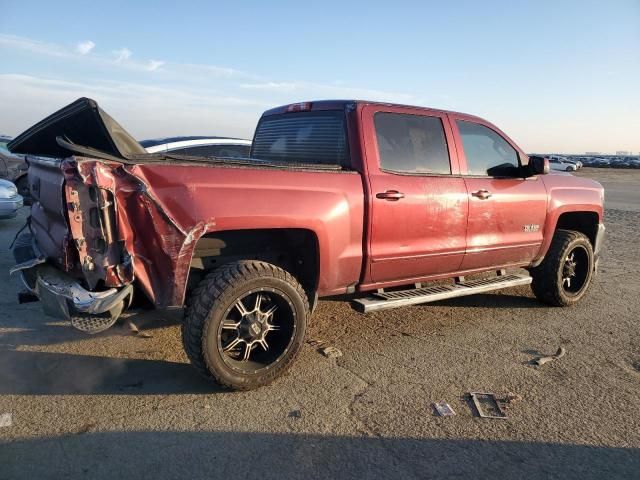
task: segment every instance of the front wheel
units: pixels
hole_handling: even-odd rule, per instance
[[[554,234],[551,245],[542,263],[538,266],[530,270],[532,278],[531,287],[536,297],[542,302],[556,306],[568,306],[577,303],[585,294],[590,284],[594,268],[594,255],[591,243],[585,235],[577,231],[557,230]]]
[[[303,343],[309,310],[308,300],[302,287],[293,276],[279,267],[260,261],[239,261],[225,265],[208,275],[194,291],[182,327],[183,344],[188,357],[196,369],[225,387],[238,390],[249,390],[266,385],[288,369],[297,356]]]

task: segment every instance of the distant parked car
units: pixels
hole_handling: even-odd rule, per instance
[[[565,163],[574,164],[577,170],[583,167],[583,162],[577,159],[571,159],[567,157],[559,155],[555,155],[550,155],[547,157],[551,160],[557,160],[561,162],[561,163]]]
[[[18,209],[23,206],[23,197],[18,192],[18,190],[14,184],[7,180],[0,179],[0,219],[6,219],[15,217]]]
[[[21,196],[25,197],[29,197],[29,188],[27,176],[28,165],[25,160],[25,156],[11,153],[7,148],[7,144],[12,138],[0,135],[0,178],[8,180],[15,184]]]
[[[208,157],[247,158],[249,154],[252,142],[248,140],[233,138],[219,137],[189,136],[187,137],[173,137],[140,141],[139,143],[146,149],[148,153],[171,153],[195,156]]]
[[[576,171],[578,168],[576,164],[569,162],[563,157],[553,155],[549,157],[549,164],[550,168],[554,170],[565,171],[569,172],[572,171]]]
[[[565,162],[575,164],[577,168],[577,169],[581,169],[583,166],[583,165],[582,161],[578,160],[570,159],[565,159]]]

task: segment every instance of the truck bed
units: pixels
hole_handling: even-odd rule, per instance
[[[123,286],[136,280],[156,306],[182,306],[191,261],[198,241],[219,231],[297,229],[312,232],[318,244],[325,250],[321,256],[319,294],[343,293],[358,281],[361,269],[364,209],[364,196],[361,176],[356,172],[332,168],[308,168],[298,165],[276,167],[255,162],[196,162],[177,160],[172,162],[142,161],[119,162],[73,156],[63,160],[32,159],[29,173],[35,199],[32,209],[32,234],[37,235],[39,248],[48,261],[77,277],[83,278],[89,288]]]

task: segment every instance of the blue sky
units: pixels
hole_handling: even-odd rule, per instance
[[[473,113],[496,123],[527,151],[564,152],[640,150],[640,0],[582,1],[493,1],[297,2],[165,2],[93,2],[0,0],[0,132],[15,135],[44,116],[80,96],[93,97],[138,139],[175,134],[208,134],[250,137],[261,111],[276,105],[303,100],[331,98],[356,98],[422,105]]]

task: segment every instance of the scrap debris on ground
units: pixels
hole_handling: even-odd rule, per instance
[[[432,404],[433,407],[437,415],[445,417],[451,416],[455,416],[456,414],[452,408],[446,401],[442,400],[442,401]]]
[[[532,360],[532,364],[540,366],[544,364],[555,360],[563,357],[566,353],[565,347],[560,346],[557,351],[554,355],[546,356],[539,357]]]
[[[330,358],[337,358],[342,356],[343,355],[341,351],[338,348],[330,346],[326,346],[328,347],[323,347],[319,349],[320,353],[322,353],[325,357]]]
[[[310,345],[316,348],[317,351],[327,358],[338,358],[343,356],[343,353],[337,347],[329,346],[325,346],[325,342],[321,340],[311,339],[306,342]]]
[[[12,418],[12,414],[10,413],[4,413],[0,415],[0,427],[11,427],[13,424]]]
[[[143,331],[140,331],[136,325],[129,319],[127,319],[127,322],[132,334],[137,336],[141,338],[152,338],[152,335]]]
[[[509,418],[503,408],[503,400],[497,398],[493,393],[479,392],[470,392],[469,394],[472,402],[480,418],[503,419]]]

